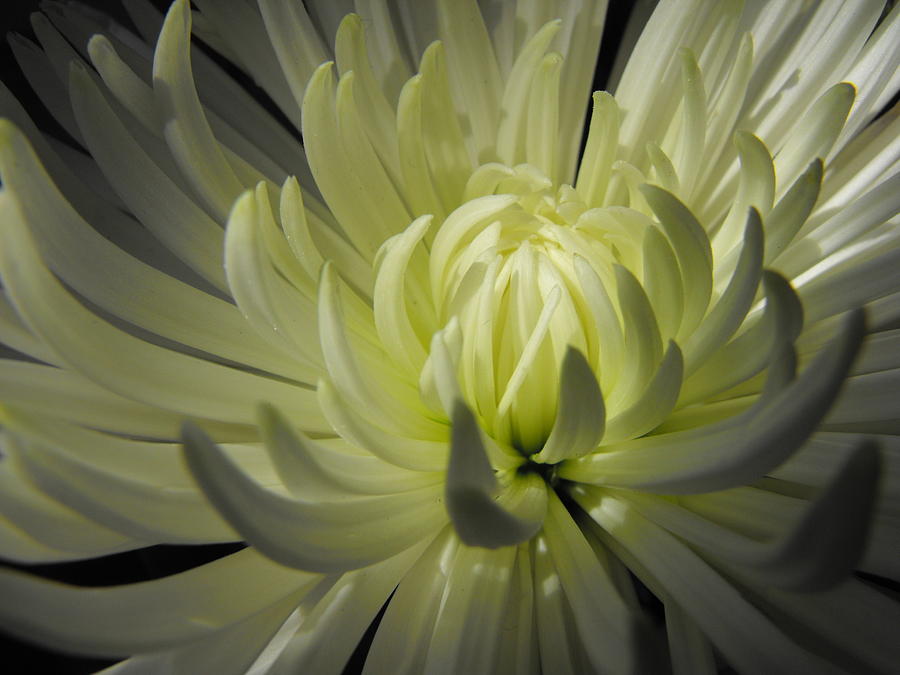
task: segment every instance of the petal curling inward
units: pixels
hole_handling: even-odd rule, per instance
[[[201,417],[236,422],[253,423],[247,405],[256,395],[266,400],[279,401],[295,410],[299,417],[304,418],[306,428],[327,431],[328,425],[320,423],[314,393],[292,385],[202,360],[145,342],[105,322],[88,310],[66,291],[45,266],[35,248],[35,244],[9,194],[0,192],[1,207],[7,216],[3,223],[7,244],[0,252],[0,274],[14,303],[29,324],[66,362],[89,378],[127,398],[136,398],[152,405]]]
[[[592,369],[583,354],[569,346],[561,367],[559,394],[556,419],[546,442],[541,451],[531,456],[532,461],[553,464],[569,458],[582,456],[594,450],[604,435],[605,423],[605,409],[602,393]]]
[[[186,425],[183,432],[185,458],[194,477],[219,511],[245,539],[270,558],[290,567],[325,572],[333,572],[359,568],[390,557],[406,550],[438,529],[446,520],[440,501],[440,486],[431,486],[408,492],[389,495],[363,496],[348,493],[345,497],[319,501],[292,499],[262,487],[248,476],[205,434],[196,426]]]
[[[326,439],[316,442],[291,426],[285,416],[271,405],[264,404],[259,407],[259,425],[265,446],[282,480],[291,493],[298,497],[303,496],[321,498],[346,497],[347,493],[370,494],[389,494],[416,489],[439,483],[443,477],[440,472],[412,471],[389,464],[376,456],[354,448],[341,439]]]
[[[385,242],[374,290],[374,310],[376,327],[382,343],[397,363],[408,368],[413,377],[420,372],[426,357],[425,350],[412,325],[407,306],[406,287],[407,268],[417,246],[431,226],[432,216],[426,215],[418,218],[404,231]]]
[[[76,116],[85,135],[86,143],[102,168],[112,177],[109,182],[135,215],[141,219],[171,251],[218,288],[227,289],[221,264],[222,234],[221,227],[200,208],[140,147],[116,117],[102,93],[90,77],[86,67],[73,62],[70,78],[70,91]],[[156,203],[155,199],[164,199],[165,211]],[[226,211],[219,222],[225,222]]]
[[[689,542],[709,552],[714,558],[739,568],[746,577],[755,583],[796,591],[819,591],[844,581],[861,559],[873,510],[880,463],[877,449],[872,442],[862,441],[807,508],[797,522],[781,536],[771,541],[762,542],[742,536],[704,520],[691,512],[665,500],[637,493],[616,492],[617,497],[630,504],[648,518]]]
[[[514,478],[498,500],[494,495],[498,485],[487,456],[479,427],[471,411],[462,401],[457,401],[453,409],[450,457],[447,470],[446,494],[447,510],[460,539],[470,546],[480,546],[494,549],[515,544],[529,539],[540,529],[547,506],[547,487],[538,475],[526,475]]]
[[[220,222],[225,222],[232,202],[244,187],[234,174],[211,130],[201,108],[190,65],[189,37],[191,29],[191,15],[188,1],[176,0],[168,12],[158,41],[153,64],[153,87],[168,145],[179,166]]]
[[[626,442],[625,449],[617,449],[568,462],[560,469],[560,477],[600,485],[618,485],[639,488],[665,494],[707,492],[755,481],[790,456],[815,429],[834,401],[860,347],[865,329],[863,311],[848,312],[843,321],[838,335],[794,382],[781,389],[771,389],[745,416],[718,428],[714,427],[697,433],[678,432]]]
[[[107,311],[135,325],[182,344],[269,372],[281,372],[284,361],[273,357],[265,342],[245,330],[245,322],[234,306],[194,287],[130,255],[92,228],[66,200],[73,197],[59,191],[41,165],[40,159],[22,133],[7,121],[0,121],[3,139],[0,150],[4,187],[18,202],[22,215],[34,233],[48,267],[82,296]],[[121,284],[108,284],[110,276],[128,281]],[[87,193],[83,186],[77,186],[75,194]],[[117,231],[126,228],[122,222],[115,221]],[[147,292],[136,294],[132,288],[140,288]]]
[[[239,309],[256,331],[280,353],[286,362],[295,362],[297,368],[308,373],[304,381],[313,382],[322,374],[324,366],[314,324],[300,318],[313,315],[315,310],[313,282],[302,271],[287,263],[286,258],[292,260],[273,216],[264,184],[260,182],[255,191],[247,191],[236,200],[227,222],[224,246],[224,264],[232,295]]]

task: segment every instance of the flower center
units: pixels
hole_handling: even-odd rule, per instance
[[[589,209],[571,185],[557,186],[530,164],[511,167],[488,163],[475,171],[466,188],[466,202],[448,217],[435,236],[431,249],[430,270],[438,315],[448,328],[444,333],[456,357],[461,390],[487,433],[529,455],[541,450],[556,419],[561,364],[570,345],[583,353],[597,375],[605,398],[614,407],[623,401],[616,394],[624,370],[621,357],[622,319],[618,296],[622,275],[642,277],[642,235],[651,222],[645,215],[623,207]]]

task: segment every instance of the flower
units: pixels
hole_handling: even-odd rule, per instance
[[[248,549],[155,581],[98,589],[71,587],[8,568],[0,574],[0,625],[14,634],[64,651],[130,658],[108,672],[340,672],[369,623],[386,603],[363,672],[662,672],[713,673],[721,660],[742,672],[892,671],[900,657],[893,633],[900,607],[877,587],[897,578],[897,409],[899,264],[897,108],[878,115],[896,93],[900,13],[877,2],[659,2],[640,33],[627,31],[616,95],[595,92],[584,152],[578,147],[605,11],[604,2],[360,2],[342,19],[343,3],[233,2],[176,0],[164,19],[138,0],[125,3],[142,38],[80,5],[51,3],[33,22],[42,50],[20,37],[11,44],[34,90],[88,155],[43,137],[7,93],[0,133],[0,275],[4,288],[0,340],[26,357],[0,364],[3,429],[1,555],[23,563],[73,561],[151,545],[247,541]],[[189,46],[191,32],[251,76],[303,136],[301,147],[207,52]]]

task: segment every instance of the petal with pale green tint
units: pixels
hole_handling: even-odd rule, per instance
[[[602,390],[609,391],[619,375],[624,363],[625,342],[622,325],[614,307],[611,297],[604,284],[590,264],[577,253],[574,257],[574,268],[586,302],[589,314],[604,337],[603,343],[600,347],[599,362],[599,378]]]
[[[621,485],[670,494],[704,492],[742,484],[757,479],[790,456],[819,424],[836,397],[862,341],[865,324],[861,311],[847,315],[837,337],[797,379],[786,387],[773,390],[743,417],[714,426],[626,442],[625,448],[572,461],[560,471],[561,477],[601,485]],[[765,424],[753,423],[757,415],[764,415]]]
[[[229,626],[174,650],[160,653],[144,654],[130,658],[102,671],[106,675],[152,675],[162,672],[214,672],[220,675],[245,675],[280,627],[296,608],[298,600],[309,592],[304,589],[267,608]]]
[[[299,609],[303,616],[296,631],[272,664],[270,672],[274,675],[288,675],[299,672],[335,672],[344,667],[368,627],[376,617],[385,600],[400,582],[433,539],[431,535],[418,544],[384,561],[342,575],[313,602],[302,604]]]
[[[734,200],[724,222],[716,231],[712,241],[714,256],[717,260],[716,270],[717,274],[716,282],[717,288],[724,284],[723,272],[727,272],[736,264],[735,251],[742,250],[748,210],[753,207],[765,218],[773,204],[776,181],[775,169],[769,149],[760,139],[749,133],[741,131],[735,134],[734,143],[738,150],[741,165],[739,185]]]
[[[112,41],[101,33],[93,36],[88,44],[88,51],[94,66],[114,97],[135,116],[145,128],[152,131],[160,128],[160,118],[152,88],[143,81],[119,56]]]
[[[5,402],[34,411],[46,411],[47,406],[52,406],[56,415],[62,419],[87,426],[122,434],[168,439],[177,438],[184,416],[178,413],[165,410],[118,395],[74,371],[17,360],[5,359],[0,362],[0,394]],[[255,429],[246,425],[206,420],[194,420],[218,438],[228,441],[247,441],[256,437]]]
[[[232,201],[244,189],[232,171],[212,133],[201,107],[194,83],[190,65],[189,38],[191,25],[189,3],[179,0],[172,5],[166,16],[154,56],[153,73],[154,92],[167,142],[184,175],[189,179],[197,192],[222,223],[226,218]]]
[[[356,71],[343,71],[338,82],[335,101],[335,114],[337,118],[339,136],[342,143],[347,163],[341,168],[343,173],[356,176],[362,191],[355,197],[370,208],[367,213],[369,229],[375,228],[382,241],[397,232],[412,219],[401,194],[395,186],[400,177],[393,177],[389,168],[392,164],[377,155],[375,143],[366,133],[366,121],[371,113],[360,95],[362,87],[358,85]],[[395,167],[400,161],[395,156],[391,161]],[[394,124],[388,127],[393,135]]]
[[[873,233],[878,226],[890,220],[900,208],[898,201],[897,192],[900,185],[900,176],[894,174],[880,182],[862,195],[857,200],[831,215],[809,233],[809,237],[818,245],[819,253],[831,254],[869,233]],[[813,264],[802,241],[795,247],[800,255],[800,260],[795,261],[792,256],[786,258],[785,263],[799,270],[805,264]]]
[[[294,495],[300,497],[323,497],[346,496],[348,492],[362,494],[390,494],[417,489],[438,483],[442,478],[439,472],[415,472],[391,465],[376,456],[355,448],[342,439],[324,439],[316,442],[290,425],[288,420],[272,406],[262,404],[259,413],[259,425],[266,448],[283,482]]]
[[[673,248],[681,270],[683,290],[686,296],[685,309],[677,339],[690,335],[706,312],[712,289],[712,253],[708,239],[703,229],[688,209],[671,194],[654,186],[646,185],[641,187],[642,193],[659,220]]]
[[[622,493],[620,498],[631,504],[646,517],[708,553],[715,559],[734,565],[755,582],[770,586],[801,591],[819,591],[841,582],[858,563],[862,555],[875,497],[874,487],[879,476],[877,452],[872,445],[859,444],[847,460],[833,475],[830,481],[806,508],[798,520],[776,537],[761,542],[711,522],[666,500],[643,495]]]
[[[424,133],[422,75],[417,75],[407,81],[401,92],[397,112],[397,129],[400,169],[407,199],[414,215],[418,216],[432,214],[442,221],[445,215],[428,163]]]
[[[512,545],[492,550],[478,547],[458,546],[444,588],[439,611],[436,618],[425,664],[425,672],[451,675],[462,672],[489,675],[494,672],[501,636],[503,616],[511,587],[513,566],[517,550]]]
[[[199,492],[193,487],[183,488],[159,487],[120,473],[98,467],[67,450],[60,450],[51,445],[22,438],[20,459],[30,479],[46,494],[95,522],[130,537],[153,543],[197,544],[233,541],[238,537],[208,505]]]
[[[482,17],[475,0],[438,0],[437,5],[441,40],[446,45],[448,78],[454,95],[469,123],[470,133],[467,144],[471,155],[479,164],[493,159],[494,141],[500,110],[501,80],[497,63]],[[468,73],[478,72],[482,76],[469,79]]]
[[[793,343],[803,328],[803,306],[786,278],[772,271],[764,271],[762,275],[766,301],[762,317],[758,317],[752,325],[713,354],[692,374],[686,378],[679,402],[686,404],[698,401],[746,381],[765,367],[771,360],[776,346]]]
[[[647,227],[644,233],[643,246],[643,284],[658,321],[661,337],[666,340],[674,337],[678,332],[682,319],[685,301],[678,261],[669,242],[657,227]]]
[[[614,269],[616,281],[618,301],[623,315],[624,333],[623,360],[629,367],[624,369],[615,389],[607,398],[607,407],[610,412],[629,406],[639,399],[641,393],[650,381],[663,355],[662,345],[657,322],[648,298],[644,290],[632,273],[623,266],[617,264]]]
[[[524,160],[525,138],[527,134],[528,97],[531,84],[543,56],[560,27],[560,20],[555,20],[547,23],[536,32],[522,48],[507,78],[501,102],[501,115],[496,144],[498,157],[506,165],[512,166],[520,163]]]
[[[556,572],[568,600],[585,649],[594,668],[612,673],[632,673],[635,663],[634,646],[634,616],[619,594],[608,572],[597,558],[585,538],[559,499],[554,494],[549,501],[548,514],[543,531]]]
[[[672,666],[673,675],[716,675],[717,670],[714,653],[708,640],[696,623],[673,601],[665,602],[665,610],[666,632]]]
[[[2,543],[9,546],[9,559],[25,563],[58,562],[83,559],[143,547],[145,542],[121,534],[89,519],[48,496],[31,481],[19,457],[23,450],[7,433],[0,437],[0,447],[5,455],[0,465],[0,507],[3,511]]]
[[[806,113],[802,122],[798,126],[799,132],[793,135],[775,157],[775,167],[780,180],[784,186],[794,180],[807,165],[816,158],[823,158],[828,155],[843,126],[856,95],[856,89],[852,84],[844,82],[836,85],[823,94]]]
[[[494,499],[497,482],[488,460],[480,430],[470,410],[462,401],[456,403],[453,412],[450,457],[447,471],[446,494],[447,511],[461,540],[470,546],[498,548],[529,540],[540,527],[546,510],[547,488],[539,477],[527,475],[514,479],[506,494],[508,507]]]
[[[692,51],[688,49],[682,49],[679,55],[681,63],[682,103],[682,133],[675,158],[681,183],[681,187],[686,195],[690,195],[698,177],[706,140],[707,120],[707,93],[705,89],[703,74]]]
[[[585,154],[579,168],[578,176],[575,186],[587,205],[598,206],[603,203],[607,184],[616,154],[619,123],[619,111],[613,97],[605,92],[596,92],[593,96],[593,106]]]
[[[290,253],[273,215],[265,184],[260,182],[253,195],[246,193],[235,203],[226,228],[225,251],[225,268],[237,304],[257,331],[285,354],[285,360],[297,361],[297,367],[312,373],[303,381],[312,382],[323,372],[323,361],[315,323],[306,318],[315,314],[315,295],[314,282],[306,276]]]
[[[578,503],[653,576],[692,618],[735,666],[747,672],[763,671],[773,673],[819,672],[824,673],[839,672],[825,661],[798,647],[767,617],[743,597],[736,588],[680,541],[615,498],[595,488],[586,488],[575,493]]]
[[[14,350],[50,365],[59,366],[59,361],[53,354],[29,329],[18,316],[5,294],[0,293],[0,340],[6,346]]]
[[[889,227],[877,235],[862,239],[828,256],[794,279],[794,283],[810,320],[830,317],[880,298],[891,292],[900,274],[900,236]]]
[[[722,346],[741,324],[752,305],[757,292],[761,276],[764,251],[764,241],[763,226],[759,212],[752,206],[748,213],[739,255],[732,275],[726,287],[696,331],[685,342],[685,369],[687,374],[691,373],[717,349]]]
[[[427,487],[406,493],[374,496],[358,496],[320,501],[292,499],[263,487],[253,480],[198,428],[186,425],[184,432],[185,457],[194,477],[220,512],[246,539],[267,556],[287,566],[326,572],[345,571],[381,561],[413,546],[446,521],[440,501],[440,486]]]
[[[449,447],[447,442],[433,439],[423,439],[393,434],[367,419],[356,410],[354,406],[348,403],[329,380],[321,380],[318,387],[318,398],[324,414],[333,428],[344,438],[361,448],[365,448],[374,455],[393,465],[417,471],[436,471],[445,469]]]
[[[570,347],[567,351],[561,369],[557,413],[554,425],[543,448],[530,458],[533,461],[553,464],[567,458],[581,456],[593,451],[604,434],[605,422],[605,410],[603,398],[598,382],[590,366],[582,353]]]
[[[530,544],[524,543],[518,546],[504,622],[504,638],[500,642],[496,668],[498,672],[514,672],[529,675],[538,675],[540,668],[538,643],[535,637],[533,561],[530,552]]]
[[[548,296],[538,316],[530,333],[522,341],[522,346],[497,407],[497,413],[500,420],[511,417],[518,411],[513,411],[516,404],[522,405],[523,402],[517,401],[520,391],[533,373],[540,372],[540,368],[535,368],[535,364],[547,355],[547,338],[554,312],[559,305],[562,294],[559,286],[555,286]],[[518,422],[522,425],[536,420],[530,419],[523,419],[519,416]],[[519,292],[520,299],[525,294]]]
[[[293,407],[308,429],[323,429],[313,393],[296,386],[228,368],[147,343],[104,322],[84,307],[61,286],[40,259],[31,236],[18,217],[4,221],[7,243],[0,254],[0,271],[7,289],[16,306],[28,323],[65,361],[90,378],[117,393],[169,410],[233,422],[250,422],[249,408],[254,397],[277,401]],[[15,215],[19,210],[14,208],[5,212]],[[5,207],[10,196],[4,194]]]
[[[336,673],[366,659],[365,673],[711,673],[724,667],[750,673],[891,672],[896,603],[870,588],[898,575],[900,433],[900,263],[897,110],[882,111],[898,90],[900,10],[875,1],[640,0],[632,12],[610,80],[618,93],[596,92],[586,140],[581,128],[608,4],[606,0],[284,0],[175,2],[164,15],[148,0],[123,0],[136,31],[83,4],[50,2],[31,20],[37,40],[9,39],[27,81],[70,139],[43,134],[8,90],[0,86],[0,264],[0,423],[0,555],[27,564],[78,560],[159,545],[245,540],[252,549],[182,574],[125,588],[74,589],[0,570],[10,603],[0,606],[0,626],[54,648],[133,657],[109,669],[110,675]]]
[[[279,213],[285,237],[296,259],[311,279],[318,279],[323,261],[322,256],[314,243],[303,200],[302,191],[296,178],[288,177],[282,185],[279,206]]]
[[[675,194],[680,192],[680,186],[679,177],[675,167],[672,161],[669,157],[656,143],[648,142],[646,146],[648,157],[656,182],[664,189]]]
[[[819,196],[824,168],[821,159],[817,159],[800,175],[783,197],[779,200],[766,219],[766,242],[765,264],[770,264],[785,250],[807,220],[814,207]]]
[[[515,195],[492,195],[473,200],[463,205],[448,216],[435,236],[430,253],[430,278],[432,291],[435,295],[435,300],[439,301],[441,295],[436,295],[446,282],[441,273],[446,270],[452,257],[460,247],[467,243],[474,236],[476,229],[516,202]]]
[[[328,51],[315,30],[303,4],[284,3],[273,0],[262,0],[259,4],[262,16],[278,60],[283,70],[295,100],[302,103],[307,83],[316,67],[328,59]]]
[[[401,582],[388,606],[374,639],[363,670],[364,675],[378,675],[386,671],[411,675],[422,672],[428,654],[435,622],[441,606],[445,589],[459,545],[451,527],[447,527],[429,546]]]
[[[376,79],[367,52],[367,42],[372,36],[366,34],[363,21],[359,15],[349,14],[342,19],[335,38],[335,57],[337,66],[342,75],[351,71],[356,75],[356,95],[364,114],[360,116],[360,121],[367,137],[392,180],[396,185],[400,174],[394,109]]]
[[[306,150],[315,180],[329,208],[355,248],[367,259],[371,259],[381,242],[377,233],[373,231],[365,210],[366,199],[362,199],[362,188],[356,176],[347,172],[349,162],[335,117],[335,84],[332,69],[334,65],[329,62],[319,66],[309,81],[303,101],[303,126]]]
[[[562,58],[559,54],[551,52],[542,59],[532,82],[528,105],[528,119],[526,128],[525,153],[527,163],[539,169],[554,183],[558,173],[558,155],[557,138],[559,131],[559,84]]]
[[[368,377],[367,364],[359,359],[351,343],[338,280],[333,266],[329,263],[323,266],[319,284],[318,315],[320,343],[330,378],[345,399],[361,409],[380,416],[379,422],[401,435],[405,434],[433,440],[439,435],[439,425],[431,420],[410,413],[410,409],[372,383],[376,378]]]
[[[28,639],[83,654],[102,654],[111,656],[176,647],[207,636],[319,582],[321,575],[284,568],[252,550],[245,550],[200,567],[159,579],[130,585],[100,588],[78,587],[53,582],[8,569],[0,570],[0,585],[7,600],[0,609],[0,621],[5,629]],[[216,593],[208,593],[210,586],[220,590]]]
[[[578,636],[571,607],[563,588],[550,553],[548,543],[544,534],[539,533],[532,542],[531,549],[533,558],[535,621],[536,635],[542,672],[560,673],[562,675],[576,675],[584,672],[590,665],[584,646]]]
[[[632,405],[611,416],[607,423],[603,436],[603,444],[615,443],[626,439],[640,436],[650,431],[665,420],[677,402],[683,380],[684,362],[680,348],[674,341],[669,341],[666,351],[658,368],[639,396]]]
[[[416,248],[431,225],[432,217],[428,214],[415,220],[401,233],[385,242],[385,252],[381,260],[374,291],[374,304],[375,324],[382,343],[397,363],[407,368],[414,377],[421,369],[426,357],[425,350],[412,325],[408,309],[406,285],[407,269]]]
[[[441,199],[445,212],[451,211],[458,205],[472,166],[454,103],[451,99],[444,46],[442,42],[436,41],[429,45],[422,55],[420,65],[421,82],[423,91],[423,137],[426,153],[437,191]]]
[[[55,187],[23,134],[10,124],[0,121],[3,138],[0,148],[0,162],[5,190],[18,201],[22,215],[35,235],[47,265],[78,293],[102,308],[135,325],[180,343],[270,372],[281,372],[285,361],[273,356],[265,343],[252,332],[246,331],[244,319],[232,305],[175,278],[133,257],[93,229]],[[108,284],[108,278],[122,279],[122,284]],[[132,288],[142,288],[147,292],[135,294]],[[113,226],[120,231],[124,225],[117,223]],[[72,189],[85,193],[83,186]]]
[[[278,60],[267,34],[263,20],[256,6],[240,4],[213,2],[206,0],[200,0],[196,3],[203,15],[212,25],[213,31],[227,47],[233,58],[245,68],[273,100],[296,128],[300,127],[300,115],[284,74],[278,66]]]

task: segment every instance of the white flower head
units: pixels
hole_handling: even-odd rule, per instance
[[[17,356],[0,362],[0,556],[22,564],[81,560],[158,544],[248,543],[247,549],[161,579],[101,589],[61,585],[13,568],[0,571],[0,625],[17,636],[68,652],[130,658],[105,672],[339,673],[382,607],[364,673],[712,673],[724,662],[741,672],[892,672],[900,658],[891,630],[900,624],[900,606],[877,589],[900,579],[897,527],[900,352],[900,120],[890,104],[900,86],[900,11],[881,2],[664,0],[637,4],[609,88],[590,95],[607,3],[598,1],[287,1],[176,0],[164,17],[143,0],[125,1],[137,33],[78,3],[50,3],[32,21],[40,47],[17,35],[9,40],[29,83],[79,149],[42,134],[7,90],[0,91],[0,340]],[[225,59],[263,90],[286,124],[274,118],[222,64]]]

